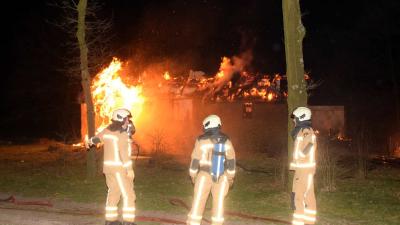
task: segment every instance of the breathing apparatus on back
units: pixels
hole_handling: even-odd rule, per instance
[[[221,122],[220,118],[216,115],[210,115],[204,119],[203,124],[204,132],[203,138],[207,138],[211,140],[214,145],[212,155],[210,172],[214,182],[217,182],[220,176],[224,173],[225,169],[225,161],[226,153],[225,142],[227,141],[228,137],[220,131],[221,127]]]

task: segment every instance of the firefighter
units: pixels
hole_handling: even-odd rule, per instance
[[[211,191],[213,201],[212,204],[212,225],[221,225],[224,221],[224,198],[232,185],[235,174],[235,154],[233,146],[228,137],[220,131],[221,127],[221,119],[216,115],[210,115],[203,120],[204,133],[197,138],[191,157],[191,162],[189,172],[191,178],[194,185],[194,197],[192,207],[189,213],[187,223],[189,225],[199,225],[201,222],[204,208]]]
[[[132,141],[131,137],[135,131],[135,128],[130,119],[132,117],[130,111],[126,109],[118,109],[113,112],[110,125],[95,136],[90,138],[87,144],[88,146],[95,145],[102,143],[104,147],[104,157],[103,172],[105,175],[108,191],[105,210],[105,225],[118,225],[122,224],[118,220],[118,204],[122,194],[123,204],[122,213],[123,225],[134,225],[135,215],[135,202],[136,198],[133,185],[134,175],[132,164],[131,155],[132,151],[131,146]]]
[[[316,169],[316,164],[315,157],[317,146],[316,136],[311,125],[311,110],[306,107],[298,107],[293,111],[292,115],[295,125],[295,127],[291,134],[294,140],[293,160],[290,164],[290,169],[295,171],[293,180],[292,199],[292,206],[294,210],[292,224],[294,225],[315,224],[316,220],[316,203],[314,191],[314,176]]]

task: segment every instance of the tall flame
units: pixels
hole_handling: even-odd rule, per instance
[[[101,121],[97,130],[103,129],[110,121],[112,113],[115,109],[121,108],[125,108],[131,111],[134,120],[137,120],[140,115],[145,99],[142,95],[142,86],[132,86],[124,84],[119,73],[122,68],[122,64],[120,60],[114,57],[109,66],[97,74],[91,87],[93,101],[94,103],[96,114]]]

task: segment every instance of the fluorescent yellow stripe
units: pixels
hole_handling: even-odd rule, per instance
[[[312,217],[304,215],[303,218],[303,219],[307,221],[314,222],[316,221],[316,218],[314,217]]]
[[[297,213],[293,214],[293,218],[298,219],[306,220],[308,221],[315,222],[316,220],[317,219],[313,216],[309,216],[300,214],[295,214]],[[295,221],[297,221],[296,219]]]
[[[201,159],[200,162],[200,166],[207,165],[211,165],[212,164],[211,161],[209,161],[205,159]]]
[[[207,151],[209,149],[214,147],[214,145],[212,144],[202,144],[204,145],[200,146],[200,149],[203,151]]]
[[[105,210],[110,211],[115,211],[119,208],[117,207],[115,207],[107,206],[105,209]]]
[[[309,214],[316,215],[317,212],[315,210],[305,209],[305,211],[304,209],[305,213]]]
[[[219,194],[218,205],[216,218],[223,218],[223,206],[224,192],[227,180],[226,176],[224,176],[222,182]]]
[[[202,192],[205,180],[205,178],[203,175],[200,180],[199,187],[199,191],[198,189],[196,197],[195,199],[194,206],[192,214],[193,217],[198,216],[197,212],[198,208],[198,206]]]
[[[314,135],[312,135],[312,144],[313,144],[310,154],[310,158],[309,162],[311,163],[315,163],[315,158],[316,142],[316,136]]]
[[[212,221],[215,222],[219,222],[220,223],[224,222],[224,218],[222,217],[212,217]]]
[[[227,170],[227,173],[231,175],[234,175],[235,174],[235,170]]]
[[[304,225],[304,222],[300,221],[293,220],[292,223],[294,225]]]
[[[293,217],[298,219],[302,219],[304,215],[295,213],[294,212]]]
[[[132,161],[130,160],[124,164],[123,163],[123,167],[127,168],[128,167],[132,165]]]
[[[297,137],[295,149],[294,154],[294,159],[297,160],[298,158],[298,153],[299,155],[298,151],[299,153],[298,149],[299,150],[300,141],[304,140],[303,139],[302,137]]]
[[[107,218],[113,218],[118,217],[118,214],[116,213],[106,213],[105,216]]]
[[[195,170],[190,168],[189,170],[190,174],[196,174],[198,171],[198,169]]]
[[[109,166],[122,166],[123,165],[122,162],[118,161],[104,161],[104,165]]]
[[[129,207],[127,206],[128,198],[128,197],[125,189],[123,185],[122,179],[120,173],[117,172],[116,174],[117,182],[121,191],[123,197],[123,201],[124,207]]]
[[[308,192],[311,187],[313,179],[313,175],[311,174],[308,175],[307,184],[307,188],[306,192]]]
[[[123,211],[132,211],[130,212],[135,211],[135,208],[133,207],[125,207],[124,206]]]
[[[292,163],[290,164],[292,167],[303,168],[310,168],[315,167],[316,164],[314,163]]]
[[[202,216],[197,216],[188,214],[190,215],[188,215],[191,219],[196,220],[201,220],[202,218]]]
[[[135,218],[135,214],[128,214],[124,213],[123,216],[123,218],[131,218],[129,219]]]

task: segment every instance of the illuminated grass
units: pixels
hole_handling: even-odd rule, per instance
[[[345,224],[386,225],[397,224],[400,219],[400,169],[388,168],[378,168],[371,172],[367,180],[347,179],[337,181],[337,191],[330,193],[317,190],[318,214],[319,224]],[[106,189],[104,177],[100,176],[91,182],[85,181],[85,167],[84,160],[71,161],[65,164],[57,162],[41,164],[37,162],[24,162],[7,160],[0,163],[0,192],[26,196],[55,198],[60,200],[66,199],[78,202],[88,202],[104,204],[106,195]],[[263,160],[257,159],[240,162],[251,168],[264,169],[267,173],[250,173],[242,170],[238,171],[234,186],[227,196],[226,201],[227,210],[280,219],[290,220],[289,195],[274,181],[272,164],[276,160],[270,159]],[[167,200],[171,198],[180,198],[190,205],[193,193],[193,187],[188,176],[187,165],[173,164],[158,164],[158,166],[150,166],[145,162],[140,162],[136,165],[135,174],[136,178],[135,187],[137,198],[137,208],[141,210],[162,211],[183,216],[188,212],[183,208],[171,205]],[[210,200],[206,207],[211,208]]]

